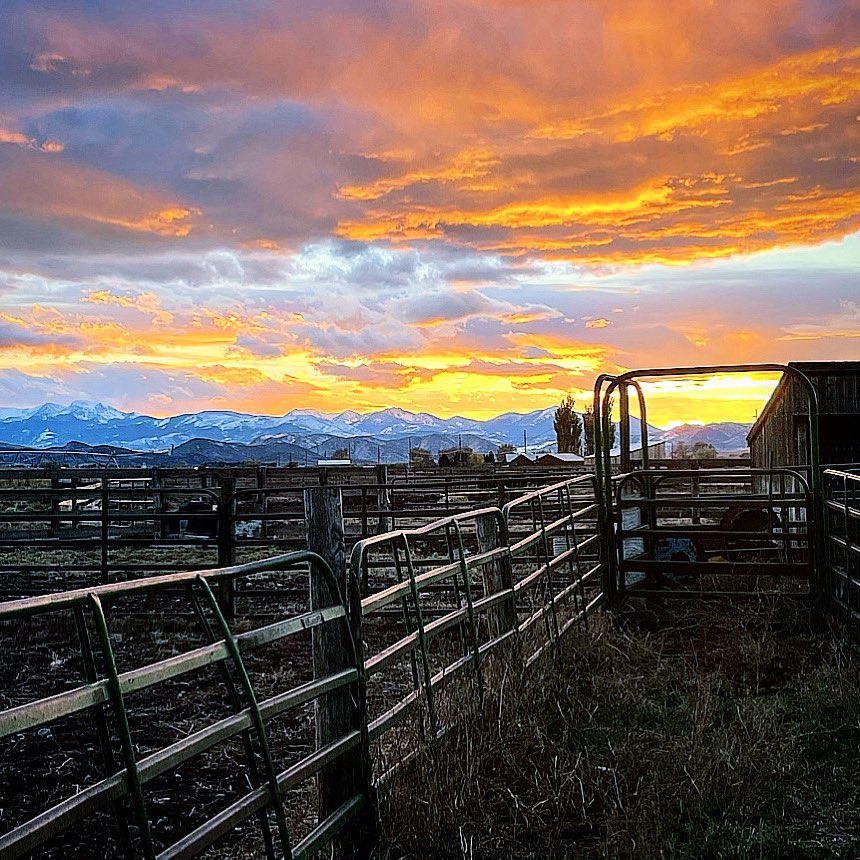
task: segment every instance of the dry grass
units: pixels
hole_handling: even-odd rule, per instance
[[[673,606],[595,619],[590,630],[569,637],[559,666],[545,665],[527,674],[503,670],[494,690],[435,754],[426,753],[412,770],[395,779],[382,794],[383,858],[563,858],[608,857],[653,858],[831,858],[860,856],[860,682],[853,653],[835,643],[830,631],[812,624],[807,610],[793,603],[764,601],[738,606]]]

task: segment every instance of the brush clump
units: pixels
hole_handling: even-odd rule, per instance
[[[380,793],[382,829],[380,858],[628,858],[829,858],[860,856],[860,686],[854,652],[796,601],[763,598],[741,604],[704,604],[630,607],[617,616],[599,616],[567,638],[559,660],[540,663],[524,674],[515,661],[498,663],[481,705],[464,693],[464,717],[436,750],[425,750],[412,767],[399,773]]]

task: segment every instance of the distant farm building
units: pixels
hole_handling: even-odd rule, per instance
[[[668,458],[667,442],[663,441],[649,443],[647,451],[650,460],[662,460]],[[642,445],[631,447],[631,459],[635,461],[641,461],[642,457]],[[613,466],[620,465],[621,457],[620,449],[616,448],[611,451],[610,459]],[[584,462],[590,466],[594,466],[595,456],[591,454],[585,457]]]
[[[579,465],[584,464],[585,460],[582,456],[572,453],[546,453],[536,459],[536,464],[542,466],[562,466]]]
[[[527,467],[531,466],[550,467],[573,466],[585,464],[585,458],[573,453],[563,453],[539,451],[526,453],[520,452],[507,452],[504,456],[506,465],[516,467]]]
[[[819,450],[821,464],[844,464],[860,462],[860,361],[847,362],[793,362],[789,365],[799,370],[809,378],[817,392],[819,404]],[[785,373],[747,436],[752,466],[762,468],[783,466],[808,465],[809,423],[807,394],[799,380]]]
[[[536,455],[519,452],[506,452],[504,456],[506,465],[518,467],[529,466],[534,465],[536,459]]]

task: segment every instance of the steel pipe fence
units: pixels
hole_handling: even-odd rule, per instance
[[[0,488],[0,595],[8,597],[53,591],[65,587],[101,585],[166,572],[194,571],[227,563],[229,552],[224,536],[228,532],[219,513],[220,496],[216,488],[181,489],[148,487],[115,487],[106,484],[66,488]]]
[[[613,477],[613,507],[609,515],[613,538],[614,591],[621,600],[626,594],[660,597],[739,596],[738,577],[752,577],[754,593],[763,594],[768,587],[784,594],[793,590],[810,596],[815,587],[814,508],[807,476],[795,469],[770,469],[699,469],[671,471],[641,470]]]
[[[33,621],[59,628],[70,625],[77,641],[81,681],[31,700],[16,691],[17,674],[0,699],[0,740],[4,772],[11,775],[17,749],[26,750],[36,738],[68,737],[81,748],[89,735],[98,774],[71,793],[52,792],[49,808],[21,813],[11,796],[3,799],[5,831],[0,837],[0,856],[7,860],[25,856],[117,856],[167,860],[197,856],[235,830],[255,822],[261,858],[308,858],[368,809],[370,783],[361,686],[361,653],[351,636],[343,599],[332,571],[318,555],[302,551],[228,569],[174,574],[0,604],[0,631],[7,636]],[[197,643],[180,651],[177,631],[168,657],[140,662],[124,651],[122,626],[111,610],[118,602],[138,602],[147,597],[191,603],[197,616]],[[319,604],[283,614],[270,624],[249,623],[239,630],[227,620],[214,593],[222,583],[274,572],[311,578],[311,597]],[[185,767],[219,751],[232,765],[225,785],[218,786],[215,805],[202,816],[189,811],[190,825],[178,835],[156,819],[170,776],[179,777]],[[314,654],[313,675],[297,685],[269,679],[260,668],[283,656],[278,650],[308,632],[314,640],[334,628],[339,648],[334,660]],[[341,784],[338,803],[323,810],[299,840],[294,840],[289,797],[317,775],[349,773],[347,792]],[[190,696],[199,712],[190,731],[173,728],[169,742],[152,741],[149,723],[170,706],[164,702],[142,722],[134,714],[141,696],[161,688],[175,695],[179,683],[179,696]],[[299,754],[285,755],[281,741],[288,713],[315,707],[317,731],[333,696],[346,706],[340,725],[328,724],[323,744],[305,742]],[[69,829],[95,821],[96,836],[80,854],[62,843]],[[228,707],[201,706],[193,693],[204,672]],[[8,668],[17,655],[7,652],[3,664]],[[113,812],[113,826],[103,818],[108,809]],[[126,670],[121,663],[139,662]]]
[[[825,554],[832,602],[855,626],[860,620],[860,474],[843,470],[829,469],[824,471],[823,482],[825,529]]]
[[[210,476],[219,486],[154,486],[145,477],[91,479],[83,485],[74,478],[32,480],[47,486],[0,487],[0,600],[69,588],[124,581],[138,577],[235,564],[306,548],[302,485],[237,487],[236,479],[226,474]],[[408,529],[443,516],[491,505],[500,507],[518,495],[556,480],[548,472],[536,471],[523,474],[458,475],[396,477],[385,482],[340,483],[344,506],[345,534],[349,548],[358,540],[401,528]],[[76,482],[74,486],[55,486],[59,480]],[[209,482],[203,472],[194,474],[201,483]],[[25,477],[15,483],[29,483]]]
[[[458,705],[465,685],[479,701],[489,682],[512,657],[517,667],[528,666],[548,650],[557,649],[562,636],[577,622],[584,621],[603,599],[593,476],[582,476],[535,491],[505,505],[456,514],[416,528],[367,538],[354,545],[350,563],[351,580],[360,598],[351,614],[354,638],[364,644],[370,742],[375,745],[375,781],[384,782],[424,745],[438,742],[463,715]],[[395,740],[389,730],[401,727]]]
[[[451,515],[419,527],[365,538],[352,549],[347,608],[332,571],[319,556],[305,551],[216,570],[184,572],[27,598],[0,605],[0,635],[9,646],[29,622],[67,631],[78,652],[57,662],[80,668],[56,681],[49,670],[33,690],[19,682],[28,670],[0,674],[0,755],[12,774],[16,754],[25,753],[42,738],[89,738],[86,767],[76,766],[74,792],[60,778],[21,806],[4,800],[6,831],[0,835],[0,857],[61,856],[81,838],[92,856],[190,858],[251,827],[264,857],[308,857],[338,838],[369,841],[374,813],[374,788],[411,760],[423,744],[436,744],[513,658],[520,669],[557,647],[566,630],[592,613],[602,599],[593,478],[586,476],[555,483],[505,504]],[[159,818],[166,781],[184,771],[219,750],[231,758],[233,774],[247,783],[247,790],[220,800],[175,833]],[[289,608],[274,581],[278,575],[308,576],[324,583],[322,603]],[[246,581],[252,594],[255,582],[264,583],[257,596],[274,620],[252,615],[228,618],[218,596]],[[314,741],[304,740],[300,755],[284,761],[281,724],[287,714],[313,708]],[[226,713],[195,699],[199,673],[212,674],[227,703]],[[306,795],[320,804],[315,821],[299,820],[290,798],[304,785]],[[196,624],[165,625],[154,613],[191,605]],[[152,618],[152,633],[170,653],[153,652],[132,625],[140,617]],[[285,667],[313,662],[313,675],[296,684],[283,681]],[[173,712],[189,694],[198,719],[186,727]],[[154,711],[142,711],[141,698],[156,693],[163,699]],[[295,650],[298,638],[311,632],[314,647]],[[170,719],[178,723],[152,736],[154,722]],[[176,684],[185,685],[168,708]],[[261,665],[281,680],[267,680]],[[198,638],[188,642],[192,625]],[[90,835],[78,832],[89,822]]]
[[[455,513],[426,524],[361,538],[351,550],[347,595],[341,595],[333,572],[320,557],[305,551],[217,570],[184,572],[0,603],[0,634],[26,622],[45,621],[73,631],[80,679],[29,698],[15,690],[20,674],[2,674],[7,690],[0,692],[0,769],[66,720],[81,732],[85,716],[90,726],[89,756],[99,772],[68,795],[51,794],[48,808],[21,812],[6,802],[0,857],[39,856],[82,822],[92,821],[114,841],[104,856],[190,858],[252,827],[264,857],[309,857],[337,839],[371,840],[375,813],[374,792],[427,746],[434,747],[500,679],[557,650],[565,633],[606,602],[604,569],[614,551],[618,593],[648,594],[649,567],[673,575],[766,573],[812,583],[812,495],[804,473],[791,469],[732,470],[642,470],[613,478],[613,506],[602,508],[602,488],[591,475],[560,481],[498,505]],[[855,619],[860,618],[860,475],[832,469],[824,473],[826,554],[835,602]],[[192,819],[181,833],[167,833],[157,817],[163,780],[220,748],[228,749],[233,771],[248,787]],[[139,697],[178,682],[192,683],[200,671],[214,673],[226,700],[226,712],[194,705],[205,717],[165,738],[146,741],[134,708]],[[160,606],[183,602],[193,608],[199,640],[179,649],[179,629],[164,634],[175,652],[125,665],[141,641],[122,642],[129,631],[115,607],[149,597]],[[227,618],[216,595],[239,582],[248,582],[248,600],[258,599],[271,615]],[[309,605],[285,604],[277,575],[315,577]],[[722,529],[719,522],[729,510],[763,509],[768,521],[763,530],[741,523]],[[288,712],[303,714],[315,737],[284,741],[281,722]],[[702,554],[693,559],[651,557],[666,539],[685,541]],[[688,584],[651,590],[655,597],[712,595]],[[296,801],[304,784],[303,800],[320,805],[313,822],[299,817]],[[295,681],[288,668],[312,665],[312,676]],[[602,541],[607,519],[618,543]],[[263,665],[274,672],[274,682],[260,674]],[[294,644],[310,633],[311,648]],[[284,761],[283,742],[294,757]],[[749,562],[749,552],[768,556]],[[643,575],[638,590],[631,573]]]

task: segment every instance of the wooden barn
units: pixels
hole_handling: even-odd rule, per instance
[[[668,456],[668,443],[662,440],[654,442],[649,442],[648,449],[648,456],[651,461],[656,460],[666,460]],[[642,457],[642,444],[631,447],[631,459],[634,463],[636,468],[641,467]],[[617,466],[621,464],[621,454],[619,448],[614,448],[611,452],[610,462],[612,466]],[[585,464],[593,467],[595,460],[595,454],[589,454],[584,459]]]
[[[574,453],[545,453],[538,457],[536,461],[536,465],[549,467],[562,466],[571,466],[582,465],[585,461],[583,457]]]
[[[810,379],[817,391],[819,403],[819,449],[821,464],[860,464],[860,361],[833,362],[791,362],[790,366],[798,369]],[[786,372],[747,436],[752,467],[766,467],[808,465],[809,424],[807,396],[800,381]]]

